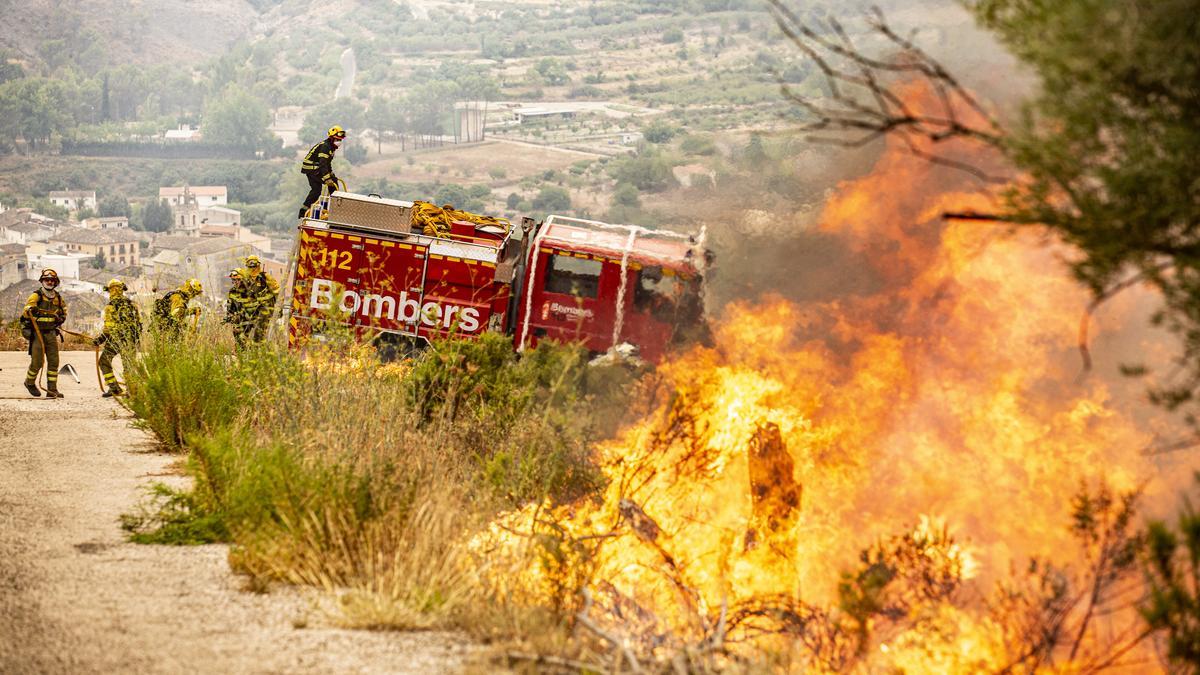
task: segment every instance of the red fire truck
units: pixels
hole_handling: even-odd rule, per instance
[[[657,362],[674,345],[704,337],[702,282],[708,259],[702,233],[689,235],[552,215],[539,224],[526,217],[517,230],[501,219],[453,220],[447,228],[432,231],[413,221],[415,203],[338,191],[299,223],[298,244],[289,273],[290,299],[283,304],[290,345],[298,346],[333,323],[350,326],[361,339],[375,340],[382,346],[405,350],[441,336],[479,336],[484,330],[512,334],[516,350],[532,346],[542,340],[579,341],[595,353],[626,343],[635,346],[641,358]]]

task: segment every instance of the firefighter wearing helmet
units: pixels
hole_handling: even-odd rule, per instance
[[[246,319],[244,307],[248,299],[246,292],[247,287],[240,268],[229,272],[230,288],[228,294],[223,322],[231,325],[236,345],[240,348],[244,345],[245,336],[250,332],[251,327]]]
[[[44,362],[46,369],[46,394],[48,398],[63,398],[57,387],[59,363],[59,329],[66,319],[66,304],[57,288],[60,282],[57,273],[52,269],[44,269],[39,278],[41,286],[28,297],[21,315],[22,333],[29,341],[28,353],[32,356],[24,383],[31,396],[41,396],[37,385],[37,378]]]
[[[193,325],[200,314],[200,307],[189,307],[191,300],[203,293],[202,283],[198,279],[192,278],[185,281],[179,288],[168,292],[156,300],[154,313],[156,326],[165,337],[176,338],[182,333],[188,316],[193,317]]]
[[[227,300],[227,321],[233,325],[234,337],[240,347],[247,339],[258,343],[265,338],[278,296],[279,284],[271,275],[264,270],[260,259],[253,254],[242,259],[245,266],[231,273],[231,280],[237,275]]]
[[[93,344],[102,348],[99,358],[99,368],[107,389],[101,396],[109,397],[123,393],[113,371],[113,359],[119,355],[123,358],[134,350],[140,339],[142,326],[140,313],[132,301],[124,296],[128,286],[118,279],[111,279],[105,287],[109,295],[109,300],[103,311],[103,332],[93,340]]]
[[[333,172],[332,165],[333,158],[339,146],[346,136],[346,132],[339,126],[335,125],[329,129],[327,138],[313,146],[304,157],[301,164],[301,173],[307,177],[310,189],[299,212],[299,218],[304,218],[312,204],[320,198],[323,188],[328,187],[330,193],[336,190],[339,179]]]

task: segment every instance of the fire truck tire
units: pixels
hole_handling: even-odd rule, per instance
[[[385,363],[417,357],[428,347],[428,342],[422,338],[391,333],[383,333],[376,338],[375,345],[381,359]]]

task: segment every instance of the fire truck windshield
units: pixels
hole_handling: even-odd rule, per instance
[[[574,257],[567,255],[550,255],[545,286],[547,292],[566,294],[595,299],[599,295],[600,277],[603,265],[599,261]]]
[[[674,271],[656,266],[645,266],[639,272],[634,298],[634,305],[637,310],[648,313],[661,321],[670,322],[674,320],[677,303],[684,289],[681,281]]]

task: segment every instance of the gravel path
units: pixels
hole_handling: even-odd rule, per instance
[[[445,633],[376,633],[332,628],[316,591],[286,588],[262,595],[243,591],[241,579],[229,570],[226,546],[178,547],[127,544],[118,517],[134,508],[147,484],[157,480],[178,484],[177,457],[158,453],[151,437],[130,427],[131,417],[116,403],[99,397],[92,352],[66,352],[61,360],[77,367],[82,385],[63,375],[64,400],[31,399],[21,385],[28,357],[18,351],[0,354],[0,673],[387,673],[434,673],[458,670],[469,652],[462,639]]]

